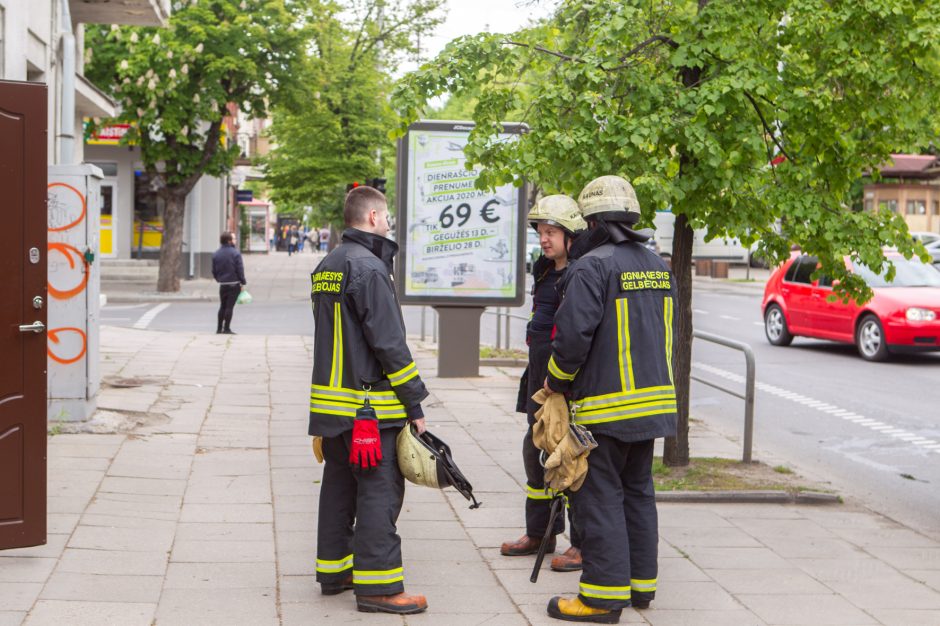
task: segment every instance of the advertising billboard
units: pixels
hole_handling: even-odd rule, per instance
[[[398,145],[397,212],[397,240],[401,248],[398,259],[396,282],[402,304],[490,306],[494,305],[517,306],[524,301],[524,241],[527,204],[526,186],[509,184],[485,191],[476,188],[475,183],[480,174],[480,166],[468,167],[463,151],[473,122],[424,121],[413,124]],[[525,127],[519,124],[505,124],[499,139],[512,142]]]

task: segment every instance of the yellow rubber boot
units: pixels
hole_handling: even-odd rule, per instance
[[[551,617],[567,621],[610,624],[618,624],[621,614],[621,609],[611,610],[594,608],[583,604],[578,596],[570,599],[557,596],[550,600],[548,607],[548,613]]]

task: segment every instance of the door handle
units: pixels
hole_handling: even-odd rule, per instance
[[[19,331],[24,333],[31,332],[38,334],[43,332],[46,328],[45,324],[40,321],[36,321],[31,324],[19,326]]]

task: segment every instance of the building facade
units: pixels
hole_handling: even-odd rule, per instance
[[[881,178],[878,182],[870,182],[864,186],[864,208],[870,211],[876,208],[886,208],[902,215],[912,232],[940,232],[940,158],[930,155],[914,155],[894,154],[891,163],[880,170]]]

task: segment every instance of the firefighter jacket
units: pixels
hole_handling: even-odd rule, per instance
[[[368,398],[379,419],[380,427],[400,427],[407,418],[416,419],[424,416],[419,403],[428,395],[407,345],[404,322],[391,279],[392,261],[399,247],[389,239],[349,227],[342,235],[342,244],[326,256],[311,275],[311,295],[315,325],[314,361],[310,399],[309,435],[332,437],[351,429],[357,408],[363,406],[368,388]]]
[[[631,240],[603,243],[570,265],[561,287],[562,301],[555,317],[556,332],[548,365],[548,384],[554,390],[566,393],[573,422],[584,425],[596,434],[605,434],[629,442],[674,435],[676,431],[676,400],[672,368],[675,325],[674,306],[676,291],[671,273],[658,255]]]

